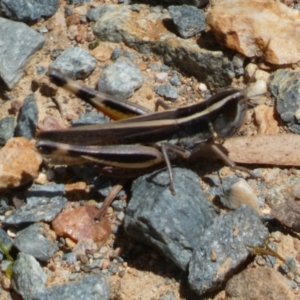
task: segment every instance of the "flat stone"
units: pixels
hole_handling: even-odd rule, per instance
[[[212,225],[204,231],[194,251],[189,264],[189,273],[188,280],[191,288],[201,295],[208,292],[211,292],[221,287],[225,282],[249,256],[249,251],[245,245],[259,246],[269,234],[267,229],[262,223],[257,213],[246,205],[242,205],[236,210],[221,216],[217,217]]]
[[[155,248],[182,269],[185,270],[190,259],[194,248],[196,247],[204,233],[206,228],[212,224],[214,218],[217,216],[215,207],[208,201],[200,187],[198,176],[190,170],[178,168],[173,168],[174,180],[174,187],[176,192],[175,196],[171,194],[168,184],[169,180],[168,172],[164,171],[155,172],[151,174],[143,176],[134,181],[132,187],[132,197],[127,207],[124,225],[126,232],[132,237]]]
[[[37,177],[39,168],[42,161],[42,157],[37,151],[33,143],[29,142],[26,138],[22,137],[10,139],[6,144],[0,151],[0,189],[8,189],[18,187],[28,183]]]
[[[24,205],[14,211],[3,219],[2,224],[7,225],[15,226],[24,224],[28,224],[43,221],[48,222],[52,221],[61,210],[65,207],[67,203],[67,199],[61,196],[57,196],[55,197],[47,198],[33,197],[30,199],[30,203]]]
[[[0,18],[0,30],[1,34],[0,47],[0,75],[3,80],[9,89],[12,89],[19,81],[22,77],[23,71],[33,54],[40,49],[41,49],[45,41],[44,37],[36,32],[37,31],[22,23],[8,20],[9,19]],[[12,1],[8,1],[6,2],[12,3]]]
[[[110,295],[110,291],[109,286],[103,275],[88,275],[75,282],[71,282],[66,284],[61,285],[57,285],[34,294],[33,300],[59,300],[74,299],[75,296],[77,300],[88,300],[86,299],[95,300],[99,299],[104,300],[108,300]]]
[[[54,242],[53,238],[53,234],[50,233],[50,229],[48,224],[42,223],[36,223],[18,232],[14,241],[14,245],[17,249],[23,253],[30,254],[35,258],[41,261],[46,261],[53,257],[54,253],[59,250],[57,243]]]
[[[300,44],[299,46],[300,33],[294,30],[300,26],[300,12],[296,10],[289,8],[283,3],[269,0],[258,0],[254,1],[240,0],[227,0],[225,1],[217,1],[211,9],[207,17],[207,23],[219,42],[227,47],[236,51],[248,57],[262,57],[267,62],[279,65],[297,63],[300,59]]]

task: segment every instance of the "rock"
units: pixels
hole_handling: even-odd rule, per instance
[[[142,74],[136,66],[132,62],[128,60],[123,58],[119,58],[113,63],[108,66],[102,73],[98,82],[98,90],[114,97],[122,99],[132,97],[134,90],[138,89],[142,85],[143,81]]]
[[[108,300],[110,293],[109,286],[105,279],[103,275],[88,275],[75,282],[71,282],[66,284],[54,286],[34,294],[33,300],[53,300],[51,299],[59,300],[74,299],[75,296],[77,300],[87,300],[85,299],[94,300],[100,299],[103,300]]]
[[[45,41],[44,37],[39,34],[33,29],[22,23],[8,20],[9,19],[0,18],[1,45],[0,48],[0,75],[3,80],[9,89],[11,89],[16,85],[23,75],[23,71],[32,56],[37,50],[41,49]],[[6,2],[12,3],[16,1],[7,1]]]
[[[21,294],[24,299],[33,299],[33,295],[40,290],[44,290],[47,278],[47,277],[38,263],[33,256],[20,252],[18,255],[16,260],[13,265],[13,273],[14,275],[12,281],[12,285],[15,291]]]
[[[112,52],[111,59],[114,61],[118,59],[122,54],[121,48],[119,47],[115,47],[113,51]]]
[[[173,168],[174,179],[175,197],[171,194],[168,184],[169,179],[168,172],[162,171],[143,176],[134,181],[132,187],[132,197],[127,207],[124,225],[126,232],[132,237],[155,248],[185,271],[193,250],[196,247],[206,228],[211,224],[216,216],[216,209],[205,197],[199,185],[199,177],[194,173],[185,169]]]
[[[24,224],[28,224],[36,222],[44,221],[48,222],[52,221],[61,210],[65,207],[67,203],[67,199],[61,196],[54,197],[48,198],[33,197],[29,199],[28,203],[22,206],[14,211],[3,219],[2,224],[7,225],[15,226]]]
[[[259,267],[255,268],[250,268],[246,269],[242,272],[232,277],[228,282],[225,289],[226,291],[226,300],[238,300],[249,299],[264,300],[287,299],[294,300],[299,299],[299,296],[292,291],[290,282],[287,278],[283,276],[276,270],[266,267]]]
[[[173,292],[172,291],[168,291],[168,292],[161,296],[160,296],[158,300],[176,300],[176,298]]]
[[[99,112],[93,112],[91,113],[81,114],[79,118],[80,119],[72,120],[71,123],[73,127],[78,126],[88,125],[99,124],[107,123],[109,119],[108,117]]]
[[[202,31],[204,31],[206,28],[205,16],[202,10],[196,8],[196,7],[184,4],[180,6],[176,6],[172,5],[168,7],[168,9],[172,17],[174,23],[181,37],[186,39],[194,36]]]
[[[211,51],[201,48],[195,39],[184,40],[169,31],[164,24],[164,20],[170,18],[169,14],[154,11],[150,13],[147,7],[141,5],[141,11],[137,13],[133,11],[127,6],[106,5],[102,12],[100,17],[93,27],[94,34],[101,40],[115,42],[123,42],[138,51],[146,55],[154,52],[162,57],[165,63],[173,67],[181,69],[181,71],[194,76],[200,81],[204,82],[210,87],[229,86],[235,74],[231,60],[232,54],[219,51]]]
[[[224,283],[237,269],[247,258],[249,254],[246,244],[256,246],[261,245],[269,233],[267,229],[262,223],[258,214],[246,205],[242,205],[236,210],[216,218],[214,222],[210,227],[206,228],[200,239],[198,244],[195,248],[189,264],[189,273],[188,280],[191,288],[201,295],[208,292],[211,292],[221,287]]]
[[[178,94],[177,89],[173,87],[173,86],[169,84],[164,84],[166,85],[154,86],[154,88],[155,92],[160,96],[164,97],[170,100],[176,100],[178,96]]]
[[[162,83],[165,81],[166,81],[167,77],[168,77],[168,73],[166,72],[160,72],[156,74],[155,73],[156,80],[157,82]]]
[[[59,3],[59,0],[38,0],[40,1],[32,0],[2,0],[0,3],[1,12],[5,14],[8,18],[13,20],[27,22],[31,21],[35,21],[42,17],[49,17],[53,15],[57,11]]]
[[[8,141],[5,146],[1,149],[0,154],[0,190],[13,188],[22,186],[28,183],[38,176],[38,172],[40,165],[42,162],[42,157],[37,151],[34,145],[25,138],[22,137],[18,138],[13,138]]]
[[[79,47],[74,47],[65,50],[50,66],[51,69],[57,70],[68,77],[74,79],[81,79],[85,78],[91,74],[96,67],[97,61],[90,53],[83,49]]]
[[[99,210],[95,207],[86,205],[87,206],[80,207],[71,211],[63,212],[56,217],[52,222],[52,226],[54,230],[58,236],[70,237],[72,239],[76,241],[87,239],[91,239],[96,242],[102,244],[107,240],[111,232],[110,221],[104,216],[99,222],[95,222],[94,218]]]
[[[274,134],[279,133],[279,128],[278,123],[275,118],[274,115],[274,108],[266,105],[259,105],[254,108],[254,113],[255,121],[258,126],[258,133],[261,134]]]
[[[228,202],[227,203],[229,208],[232,209],[237,209],[240,205],[245,204],[252,208],[253,209],[258,213],[259,213],[259,206],[258,199],[249,185],[244,179],[239,179],[239,180],[234,183],[235,184],[230,185],[230,188],[226,191],[225,192],[227,195],[226,199],[227,197]],[[223,200],[222,203],[224,204]]]
[[[175,72],[169,80],[170,83],[174,86],[180,86],[181,84],[181,82],[177,74]]]
[[[14,117],[9,117],[9,116],[0,120],[0,145],[5,145],[5,144],[9,139],[13,137],[14,133],[15,121]]]
[[[5,231],[1,228],[0,229],[0,239],[1,247],[3,247],[9,251],[11,248],[13,244],[12,240],[11,239]],[[4,252],[0,249],[0,260],[2,261],[4,256]]]
[[[278,221],[286,227],[291,228],[295,231],[298,232],[300,231],[300,224],[299,219],[300,221],[299,215],[300,217],[300,205],[298,201],[295,201],[291,199],[287,199],[286,201],[272,208],[271,213]]]
[[[274,74],[270,77],[269,86],[270,91],[275,99],[276,103],[276,109],[282,120],[287,123],[290,130],[295,133],[300,133],[300,94],[299,90],[300,78],[300,72],[295,72],[287,70],[281,69],[273,73]]]
[[[35,136],[37,124],[38,122],[38,109],[35,101],[34,94],[31,94],[25,98],[24,102],[18,117],[17,124],[15,131],[15,136],[23,136],[30,140]]]
[[[20,252],[28,254],[41,261],[46,261],[53,257],[54,253],[59,250],[57,243],[54,242],[53,237],[53,232],[51,235],[49,225],[44,223],[36,223],[18,232],[14,241],[14,245]]]
[[[64,195],[65,189],[65,185],[63,184],[48,184],[43,185],[33,184],[30,188],[26,193],[27,203],[35,203],[37,197],[40,198],[45,197],[50,198],[57,197],[61,197]]]
[[[294,31],[300,24],[300,12],[292,9],[281,3],[268,0],[262,1],[258,0],[254,1],[240,0],[230,0],[228,1],[221,1],[212,7],[207,17],[207,23],[219,42],[227,47],[236,51],[248,57],[263,57],[266,62],[279,65],[297,63],[300,59],[300,46],[298,42],[300,37],[300,33]]]

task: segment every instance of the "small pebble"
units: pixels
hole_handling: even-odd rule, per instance
[[[156,81],[160,83],[164,82],[167,78],[168,77],[168,73],[164,72],[159,72],[161,73],[158,73],[154,76],[156,76]]]

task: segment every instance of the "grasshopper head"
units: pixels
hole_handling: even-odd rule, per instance
[[[222,107],[212,123],[213,123],[213,127],[215,132],[217,136],[221,138],[225,138],[230,137],[237,133],[237,132],[243,124],[245,120],[247,107],[247,98],[243,91],[237,90],[233,90],[231,95],[227,96],[225,100]]]

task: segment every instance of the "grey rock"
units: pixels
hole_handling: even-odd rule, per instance
[[[181,82],[177,74],[175,72],[169,80],[170,83],[175,86],[180,86],[181,84]]]
[[[46,71],[45,67],[37,65],[36,68],[37,75],[41,75],[46,73]]]
[[[194,36],[202,31],[206,30],[206,25],[204,12],[196,7],[184,4],[180,6],[169,6],[168,9],[172,17],[174,23],[181,37],[185,38],[189,38]]]
[[[244,66],[245,56],[244,56],[241,54],[237,53],[233,58],[232,61],[234,68],[236,76],[240,76],[244,75]]]
[[[126,206],[126,202],[125,202],[121,200],[116,200],[114,201],[113,201],[111,205],[114,210],[114,211],[119,212],[123,212]]]
[[[26,22],[27,21],[34,21],[41,17],[49,17],[53,15],[57,11],[59,3],[59,0],[38,0],[40,1],[32,0],[2,0],[0,3],[1,12],[5,14],[8,18],[13,20]]]
[[[27,203],[31,203],[31,198],[33,198],[33,203],[35,203],[36,199],[34,198],[39,197],[46,197],[50,198],[64,195],[65,185],[63,184],[47,184],[43,185],[33,184],[30,188],[26,193]]]
[[[70,265],[75,263],[77,260],[77,255],[75,253],[71,252],[69,253],[64,253],[62,257],[63,262],[64,261],[67,261]]]
[[[170,67],[164,64],[162,64],[161,67],[161,71],[166,72],[170,70]]]
[[[12,281],[12,285],[15,291],[22,295],[23,299],[33,299],[33,294],[45,288],[47,277],[43,271],[40,265],[33,256],[20,252],[17,257],[16,261],[13,265],[13,273],[14,275]]]
[[[113,96],[117,98],[127,98],[133,95],[134,90],[138,89],[142,85],[143,81],[142,74],[135,64],[128,60],[123,58],[120,58],[106,68],[102,73],[98,82],[98,90]]]
[[[90,9],[87,13],[87,17],[90,21],[94,21],[94,22],[98,21],[99,18],[106,12],[113,9],[112,7],[106,4],[104,4],[94,8]]]
[[[223,51],[212,51],[200,47],[197,41],[191,39],[187,41],[166,30],[156,32],[153,25],[151,28],[150,22],[156,23],[161,22],[163,27],[163,20],[170,18],[169,13],[150,13],[146,9],[141,11],[138,15],[130,10],[127,6],[106,5],[111,8],[105,11],[94,25],[93,30],[95,35],[101,40],[115,42],[123,42],[146,56],[153,53],[162,57],[164,63],[172,67],[178,68],[183,72],[189,75],[195,76],[200,82],[204,82],[209,88],[216,88],[230,85],[235,75],[234,69],[231,61],[232,57],[232,53]],[[131,22],[134,18],[135,22]]]
[[[295,259],[292,257],[286,257],[285,260],[286,263],[282,263],[279,268],[279,271],[283,274],[288,274],[290,272],[296,271],[297,273],[297,265]]]
[[[42,221],[51,222],[56,216],[67,204],[67,199],[61,196],[54,197],[48,198],[33,197],[29,199],[28,203],[22,206],[14,211],[8,216],[3,219],[2,224],[7,225],[15,226],[23,224],[27,224]]]
[[[38,121],[38,110],[37,105],[35,101],[34,94],[29,94],[24,101],[18,118],[17,123],[15,130],[15,136],[21,136],[25,137],[30,140],[31,139],[35,136],[36,129]]]
[[[132,183],[132,197],[128,205],[124,224],[125,230],[130,236],[157,249],[165,256],[171,260],[182,269],[185,270],[192,254],[193,250],[197,245],[206,228],[212,224],[213,220],[217,215],[215,207],[207,200],[199,185],[199,177],[191,171],[186,169],[174,168],[174,187],[177,194],[173,196],[168,187],[169,177],[167,171],[160,171],[140,177]]]
[[[7,234],[1,227],[0,229],[0,242],[1,244],[4,248],[9,250],[12,247],[13,243],[11,239]],[[2,260],[4,256],[4,252],[0,249],[0,260]]]
[[[102,275],[88,275],[77,281],[58,286],[53,286],[53,287],[37,293],[30,299],[35,300],[70,300],[74,299],[79,300],[100,300],[98,299],[104,300],[109,299],[110,292],[109,290],[109,286],[105,279]]]
[[[110,119],[101,113],[97,112],[93,113],[91,113],[81,114],[79,118],[80,119],[74,120],[73,119],[71,123],[73,127],[78,126],[87,125],[100,124],[107,123],[109,120]]]
[[[51,242],[48,231],[50,229],[44,226],[46,225],[41,223],[36,223],[18,232],[14,241],[14,246],[21,252],[31,255],[35,258],[41,261],[46,261],[53,257],[54,253],[59,250],[57,243]]]
[[[152,63],[154,62],[150,63],[149,63],[148,67],[153,71],[160,71],[161,69],[158,63]]]
[[[242,205],[236,210],[216,218],[212,226],[206,229],[192,255],[189,265],[189,275],[188,280],[191,288],[196,291],[199,295],[216,290],[222,286],[226,281],[248,257],[249,251],[245,245],[260,246],[269,233],[267,229],[262,223],[258,214],[248,206]]]
[[[0,145],[5,145],[5,144],[9,139],[13,137],[14,133],[15,119],[14,117],[9,117],[9,116],[0,120]]]
[[[130,8],[131,10],[136,12],[140,12],[141,9],[139,5],[138,4],[134,4],[130,6]]]
[[[22,76],[22,72],[26,66],[29,61],[31,56],[38,50],[42,47],[45,41],[44,37],[39,34],[33,29],[22,23],[18,22],[11,21],[0,17],[0,30],[1,34],[0,45],[0,76],[3,80],[9,89],[12,89],[21,78]]]
[[[158,298],[158,300],[175,300],[176,298],[173,292],[172,291],[168,291],[168,292]]]
[[[170,100],[176,100],[178,96],[178,94],[177,89],[173,87],[173,86],[169,84],[164,84],[166,85],[154,86],[154,88],[155,92],[160,96],[164,97]]]
[[[300,105],[300,93],[299,89],[300,81],[300,72],[293,72],[288,70],[280,69],[275,72],[271,77],[269,83],[269,88],[276,102],[276,109],[282,120],[287,123],[290,130],[296,133],[300,133],[300,115],[299,111]]]
[[[135,55],[129,51],[128,50],[124,50],[123,55],[123,56],[127,58],[133,62],[135,62],[137,59]]]
[[[59,71],[65,75],[73,79],[81,79],[85,78],[90,75],[95,68],[98,61],[88,52],[82,48],[78,47],[74,47],[65,50],[50,66],[50,68],[54,69]]]
[[[116,47],[112,52],[111,58],[112,60],[116,60],[121,56],[122,52],[120,47]]]
[[[10,200],[7,197],[3,196],[1,197],[0,198],[0,215],[4,215],[7,211],[12,210],[12,207],[8,204],[10,204]]]

